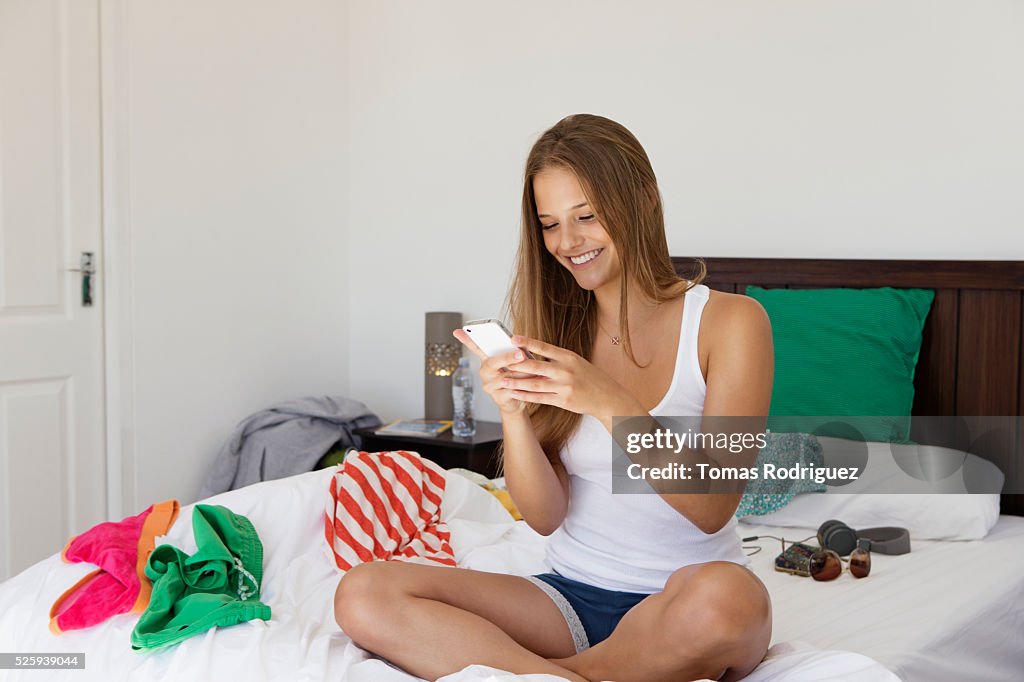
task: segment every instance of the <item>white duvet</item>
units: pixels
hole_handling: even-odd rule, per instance
[[[190,680],[270,680],[370,682],[413,682],[417,679],[360,649],[343,634],[333,619],[333,596],[339,577],[323,537],[322,518],[331,469],[255,485],[209,498],[208,503],[221,504],[250,518],[259,533],[265,549],[262,601],[272,606],[272,619],[207,631],[170,649],[150,654],[131,651],[128,638],[138,616],[120,615],[90,629],[54,636],[48,630],[48,610],[55,599],[94,567],[80,564],[64,564],[56,554],[0,585],[0,652],[36,654],[64,652],[85,652],[85,670],[53,671],[0,670],[0,680],[136,680],[178,682]],[[458,475],[449,475],[443,507],[459,566],[522,575],[545,571],[543,538],[511,518],[493,497]],[[766,659],[748,679],[754,682],[830,680],[898,680],[891,672],[864,655],[840,651],[823,651],[798,642],[774,644]],[[482,666],[473,666],[443,678],[447,682],[556,682],[562,678],[549,675],[514,675]],[[191,507],[185,507],[165,541],[191,552],[195,548],[191,530]]]

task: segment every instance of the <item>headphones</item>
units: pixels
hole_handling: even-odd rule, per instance
[[[820,546],[825,549],[830,549],[842,556],[847,556],[857,547],[858,539],[867,539],[870,544],[870,551],[880,554],[893,555],[905,554],[910,552],[910,537],[907,529],[898,527],[878,527],[860,530],[854,530],[841,521],[832,519],[825,522],[818,528],[817,539]]]

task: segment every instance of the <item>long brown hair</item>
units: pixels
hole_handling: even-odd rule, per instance
[[[622,275],[620,322],[625,352],[637,366],[628,329],[627,288],[634,282],[645,297],[658,303],[676,299],[705,278],[706,271],[701,261],[691,284],[677,274],[672,266],[665,233],[662,201],[651,163],[639,141],[622,125],[604,117],[588,114],[568,115],[539,137],[526,160],[522,200],[521,236],[507,305],[515,332],[570,350],[590,360],[597,325],[595,305],[591,305],[593,293],[580,287],[570,272],[545,249],[533,188],[534,177],[547,168],[561,168],[575,174],[594,213],[607,232],[618,253]],[[528,411],[541,446],[549,458],[557,462],[560,451],[581,422],[581,415],[557,407],[533,404]]]

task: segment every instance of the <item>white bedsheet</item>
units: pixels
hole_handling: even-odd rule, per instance
[[[273,608],[271,622],[255,621],[203,633],[165,651],[146,654],[131,651],[128,639],[137,617],[123,614],[90,629],[54,636],[48,630],[48,608],[61,593],[92,569],[89,565],[65,564],[55,554],[0,585],[0,651],[32,653],[85,652],[85,671],[0,671],[0,680],[98,680],[134,680],[178,682],[190,680],[344,680],[348,682],[413,682],[417,679],[365,653],[342,633],[333,620],[333,596],[339,577],[322,536],[322,517],[330,469],[228,492],[207,500],[248,516],[260,534],[265,550],[265,576],[261,599]],[[453,532],[452,543],[461,566],[523,575],[544,570],[544,539],[510,518],[496,500],[464,479],[450,475],[443,512]],[[754,682],[800,682],[825,679],[891,682],[897,678],[871,658],[852,652],[823,650],[797,641],[773,645],[768,657],[748,679]],[[443,678],[447,682],[554,682],[562,678],[547,675],[512,675],[478,665]],[[192,552],[191,507],[185,507],[165,541]],[[834,647],[846,650],[842,637],[835,637]],[[803,631],[804,639],[814,640],[816,632]]]
[[[775,571],[772,564],[781,547],[778,541],[761,539],[757,543],[765,549],[753,557],[754,569],[768,587],[772,597],[774,616],[773,641],[807,640],[822,648],[836,647],[865,654],[882,663],[906,681],[979,679],[1012,682],[1024,679],[1024,517],[1002,516],[987,537],[978,541],[912,541],[912,552],[899,556],[873,555],[871,575],[859,581],[846,572],[834,581],[823,583]],[[808,530],[740,525],[744,538],[765,533],[798,541],[815,531]]]

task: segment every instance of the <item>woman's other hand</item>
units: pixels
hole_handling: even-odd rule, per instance
[[[532,338],[516,335],[512,340],[517,347],[533,354],[537,359],[526,358],[510,365],[509,369],[531,375],[526,377],[503,374],[499,377],[500,386],[511,394],[510,398],[523,402],[553,405],[573,412],[595,416],[610,429],[611,417],[646,414],[641,405],[625,388],[606,373],[576,353]]]

